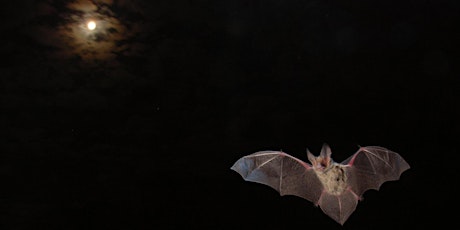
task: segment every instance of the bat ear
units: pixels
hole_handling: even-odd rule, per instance
[[[324,158],[330,158],[331,154],[331,150],[329,146],[325,143],[325,145],[324,143],[321,151],[320,156]]]
[[[312,165],[315,165],[316,159],[316,158],[307,148],[307,155],[308,159]]]

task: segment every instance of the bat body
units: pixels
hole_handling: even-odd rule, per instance
[[[280,151],[262,151],[240,158],[231,168],[242,176],[245,180],[265,184],[277,190],[282,195],[295,195],[310,201],[321,208],[326,215],[343,225],[356,208],[358,202],[366,190],[373,189],[377,190],[386,181],[398,180],[402,172],[410,168],[408,164],[400,155],[385,148],[374,146],[362,147],[353,155],[341,163],[337,163],[332,160],[330,147],[325,144],[319,156],[315,157],[307,150],[308,158],[311,164],[305,162]]]

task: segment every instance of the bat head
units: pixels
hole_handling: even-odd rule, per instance
[[[314,168],[317,169],[325,169],[329,168],[332,164],[331,154],[331,150],[329,146],[326,144],[324,144],[320,153],[319,156],[315,157],[307,148],[307,153],[308,159],[311,163]]]

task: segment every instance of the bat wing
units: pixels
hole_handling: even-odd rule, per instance
[[[302,161],[283,152],[277,151],[261,151],[241,158],[230,168],[239,173],[245,180],[259,183],[267,185],[275,189],[282,195],[293,195],[301,197],[317,204],[324,187],[316,175],[311,165]]]
[[[389,181],[398,180],[404,171],[410,168],[408,164],[399,154],[384,148],[376,146],[370,146],[366,147],[362,147],[353,155],[341,163],[347,167],[344,167],[349,183],[350,188],[357,196],[361,197],[366,190],[373,189],[378,190],[384,182]]]

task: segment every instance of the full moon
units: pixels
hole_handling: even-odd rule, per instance
[[[96,23],[93,21],[91,21],[87,23],[87,28],[90,30],[94,30],[96,27]]]

